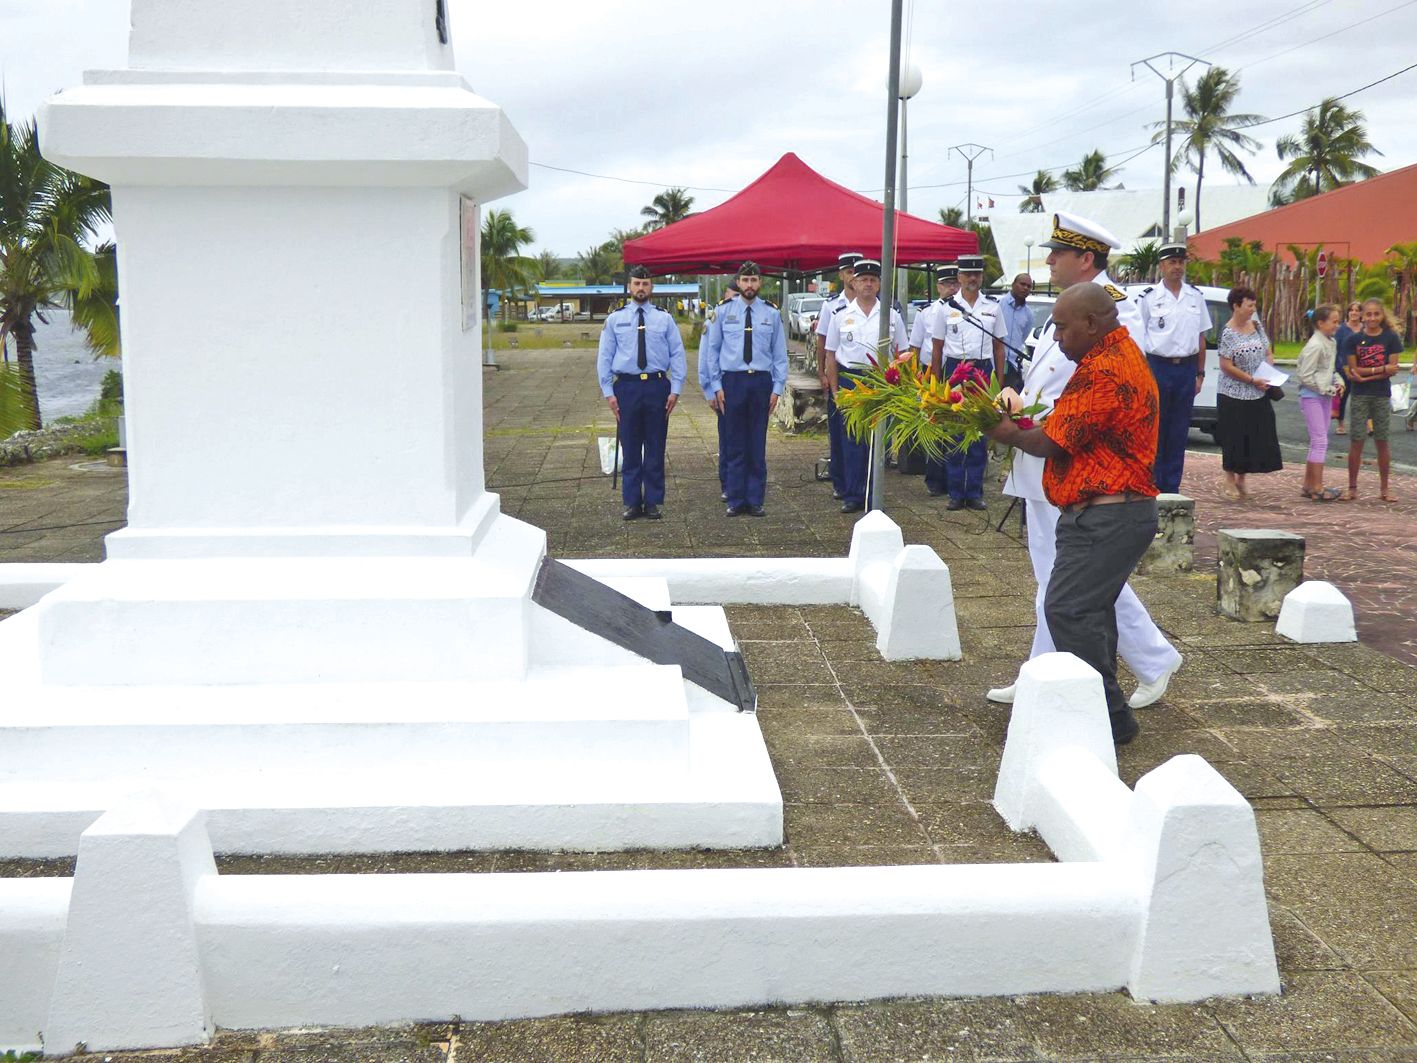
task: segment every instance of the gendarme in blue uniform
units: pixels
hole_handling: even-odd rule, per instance
[[[727,475],[724,487],[730,512],[760,510],[764,502],[766,478],[766,435],[772,399],[783,392],[788,370],[785,331],[778,308],[759,298],[750,299],[746,295],[720,308],[710,327],[703,351],[707,363],[708,391],[724,393],[723,429],[727,455]]]
[[[664,455],[668,426],[668,402],[670,395],[679,396],[687,375],[686,351],[674,316],[646,301],[642,304],[632,301],[607,317],[600,339],[597,363],[599,381],[603,396],[616,398],[620,412],[619,433],[623,456],[622,496],[625,507],[658,507],[665,496]],[[644,366],[640,366],[639,336],[644,335]]]

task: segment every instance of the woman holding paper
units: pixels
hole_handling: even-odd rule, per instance
[[[1278,388],[1288,377],[1273,368],[1273,352],[1256,315],[1257,295],[1250,287],[1234,287],[1226,296],[1233,314],[1222,328],[1218,348],[1220,370],[1217,400],[1218,429],[1222,450],[1222,467],[1225,475],[1224,494],[1233,501],[1248,497],[1245,480],[1246,474],[1274,472],[1282,468],[1275,418],[1269,395],[1270,387]]]

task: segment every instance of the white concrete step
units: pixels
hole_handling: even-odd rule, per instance
[[[467,761],[465,748],[423,749],[416,758],[393,746],[380,770],[351,766],[338,747],[314,756],[299,768],[245,763],[199,775],[167,776],[158,771],[114,770],[99,778],[58,780],[35,772],[0,782],[0,856],[55,857],[76,853],[79,834],[103,812],[131,793],[158,790],[206,810],[214,846],[223,852],[336,853],[518,848],[535,850],[778,846],[782,839],[782,800],[754,715],[713,713],[688,722],[688,757],[673,764],[642,756],[636,771],[587,750],[577,761],[551,759],[509,767]]]

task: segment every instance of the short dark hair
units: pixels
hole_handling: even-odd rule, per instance
[[[627,275],[627,279],[652,279],[652,273],[644,265],[637,265],[630,268]]]
[[[1093,257],[1094,268],[1102,272],[1106,271],[1109,261],[1109,256],[1107,252],[1099,252],[1091,250],[1083,253],[1090,253]]]
[[[1340,309],[1336,304],[1326,303],[1316,307],[1313,312],[1313,320],[1316,324],[1327,320],[1332,317],[1340,314]]]
[[[1233,308],[1240,306],[1246,299],[1258,301],[1258,297],[1256,292],[1253,288],[1246,286],[1237,286],[1230,289],[1227,295],[1227,303]]]

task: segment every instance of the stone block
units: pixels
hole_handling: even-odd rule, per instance
[[[1284,598],[1302,582],[1305,539],[1292,533],[1269,529],[1221,529],[1218,533],[1218,559],[1217,589],[1219,612],[1227,617],[1248,622],[1274,621],[1279,615]]]
[[[1194,561],[1195,501],[1184,495],[1163,493],[1157,497],[1158,515],[1158,528],[1155,539],[1137,566],[1137,573],[1144,575],[1167,575],[1192,571]]]
[[[958,661],[962,656],[949,569],[932,548],[913,544],[900,551],[892,564],[886,585],[883,614],[878,621],[877,647],[885,660],[929,659]]]
[[[1142,881],[1145,901],[1128,988],[1134,999],[1167,1002],[1196,1000],[1214,996],[1279,993],[1280,985],[1266,903],[1259,838],[1253,811],[1241,795],[1203,758],[1190,753],[1173,758],[1138,781],[1127,826],[1127,845]]]
[[[66,1053],[82,1042],[90,1051],[182,1046],[207,1042],[213,1029],[203,981],[195,921],[195,897],[200,879],[217,874],[202,814],[176,806],[154,795],[141,795],[100,817],[81,837],[60,961],[43,1042],[50,1054]]]
[[[1327,643],[1354,642],[1358,640],[1352,604],[1333,584],[1325,581],[1305,581],[1284,597],[1276,627],[1276,633],[1299,643]]]

